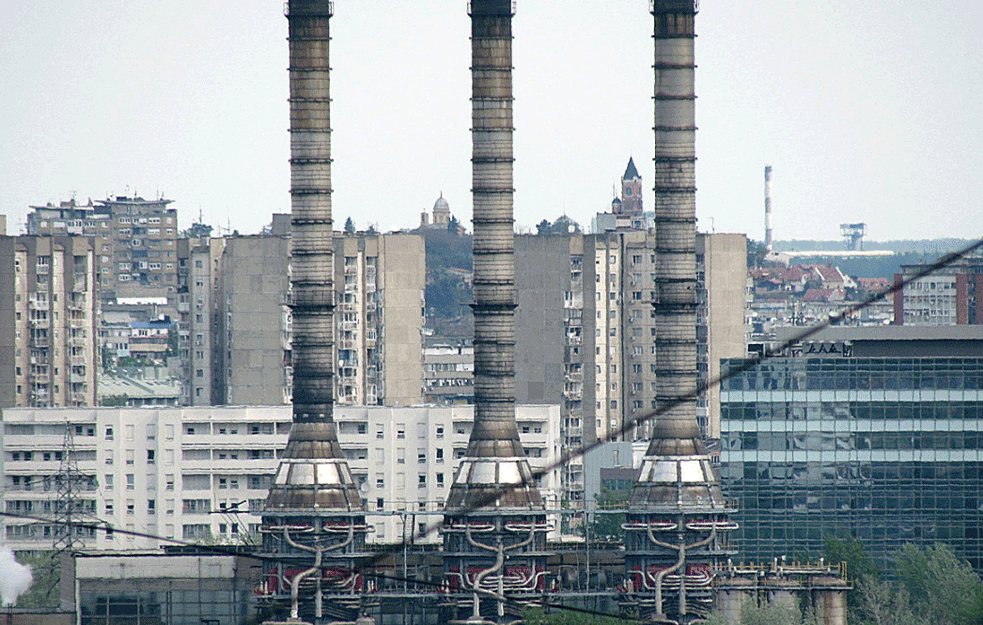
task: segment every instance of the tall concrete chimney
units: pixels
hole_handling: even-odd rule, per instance
[[[291,217],[291,304],[293,324],[293,403],[291,431],[264,509],[264,550],[276,556],[263,562],[268,575],[284,582],[271,583],[273,599],[283,600],[288,573],[307,570],[315,560],[329,567],[327,553],[323,559],[320,551],[329,551],[335,567],[352,568],[354,554],[363,550],[366,529],[360,496],[340,446],[333,417],[334,367],[333,311],[334,303],[331,188],[329,43],[333,3],[326,0],[289,0],[286,9],[289,33]],[[313,599],[319,613],[324,596],[333,593],[332,582],[319,579],[316,586],[324,591]],[[292,616],[297,617],[297,599],[295,595]]]
[[[473,281],[475,418],[467,452],[459,478],[451,488],[447,504],[452,508],[469,508],[506,483],[489,470],[493,467],[528,473],[529,466],[522,449],[515,420],[514,313],[516,305],[514,278],[513,205],[512,35],[511,26],[513,7],[511,0],[474,0],[469,4],[472,24],[472,96],[474,267]],[[542,499],[536,487],[513,490],[498,503],[503,507],[542,508]],[[469,470],[468,479],[461,479]]]
[[[729,553],[724,534],[736,527],[728,521],[726,508],[696,421],[696,388],[698,381],[696,350],[696,316],[695,199],[695,60],[694,51],[696,2],[692,0],[651,0],[650,9],[654,17],[655,191],[656,300],[654,304],[656,339],[656,405],[659,412],[637,481],[630,496],[626,517],[625,560],[630,603],[642,617],[659,622],[685,623],[707,615],[711,595],[712,568],[718,559]]]
[[[505,606],[469,589],[501,590],[503,583],[521,580],[517,591],[535,593],[542,589],[545,554],[546,523],[543,500],[531,477],[532,473],[519,440],[515,418],[514,315],[515,307],[513,217],[512,22],[514,4],[509,0],[472,0],[469,4],[472,29],[472,98],[474,266],[474,359],[475,416],[469,444],[449,494],[444,526],[445,572],[452,593],[473,594],[471,618],[504,618]],[[501,489],[512,484],[517,487],[504,493]]]
[[[772,227],[772,166],[766,165],[764,171],[765,214],[765,250],[769,255],[773,250]]]

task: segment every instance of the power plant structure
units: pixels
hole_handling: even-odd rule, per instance
[[[589,529],[585,546],[547,544],[547,511],[519,439],[515,418],[515,284],[513,218],[512,0],[471,0],[472,86],[475,415],[470,438],[443,511],[443,552],[415,548],[406,535],[400,549],[368,554],[364,505],[340,446],[333,417],[334,371],[329,48],[333,3],[326,0],[288,0],[292,208],[293,425],[263,513],[263,578],[258,600],[270,615],[314,622],[369,622],[367,614],[389,615],[402,608],[404,622],[497,623],[520,620],[523,607],[549,601],[614,610],[653,622],[687,623],[707,615],[713,602],[712,581],[724,558],[736,553],[726,540],[734,528],[697,424],[695,161],[694,22],[697,8],[693,0],[651,0],[655,46],[655,220],[656,416],[649,446],[625,511],[624,543],[591,555]],[[414,561],[414,580],[408,579],[408,561]],[[585,571],[580,557],[586,545]]]
[[[289,0],[285,7],[289,34],[289,76],[291,204],[291,306],[293,322],[293,398],[291,431],[266,502],[263,517],[264,582],[261,602],[280,611],[289,604],[291,618],[346,620],[357,618],[363,579],[359,574],[367,529],[360,495],[338,440],[334,415],[334,306],[331,185],[329,44],[333,3],[325,0]]]
[[[697,315],[695,180],[695,17],[698,9],[694,0],[652,0],[650,7],[654,19],[655,187],[656,268],[655,283],[656,415],[649,446],[630,497],[626,517],[625,562],[626,584],[622,605],[655,622],[684,623],[708,616],[713,600],[711,583],[721,561],[736,552],[728,547],[727,532],[735,529],[712,468],[696,419],[697,372],[696,337]]]
[[[845,241],[847,251],[862,251],[862,242],[867,233],[867,223],[844,223],[840,225],[840,232]]]
[[[765,250],[767,254],[773,253],[773,237],[772,206],[772,165],[767,165],[764,169],[764,185],[765,207],[765,220],[764,224],[765,230]]]
[[[449,493],[443,527],[444,543],[443,560],[453,622],[514,619],[522,615],[512,604],[505,604],[505,591],[514,600],[539,596],[546,587],[547,565],[546,536],[548,528],[544,504],[521,445],[515,420],[515,290],[513,214],[512,21],[515,9],[511,0],[473,0],[468,4],[471,23],[473,220],[474,356],[475,417],[468,447]]]

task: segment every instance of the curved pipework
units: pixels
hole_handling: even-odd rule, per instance
[[[476,591],[481,590],[481,584],[484,578],[493,573],[497,573],[502,567],[504,563],[504,547],[500,537],[496,550],[496,560],[493,566],[480,572],[475,576],[474,585]],[[480,619],[480,604],[479,593],[476,592],[474,598],[473,619]],[[488,549],[488,547],[472,541],[475,544]],[[499,602],[499,612],[503,607],[500,601]],[[497,597],[501,600],[501,591]]]
[[[322,556],[321,548],[313,550],[316,552],[314,566],[294,576],[291,581],[291,619],[299,619],[299,585],[305,578],[319,571],[321,566]],[[320,591],[316,596],[316,615],[319,619],[322,615],[321,612]],[[285,529],[285,535],[290,543],[289,535]]]

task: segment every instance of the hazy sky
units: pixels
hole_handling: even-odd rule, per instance
[[[773,164],[776,238],[837,238],[840,221],[866,221],[871,239],[980,236],[983,219],[983,4],[976,0],[859,2],[703,0],[697,22],[698,217],[701,230],[738,231],[762,239],[763,165]],[[185,227],[202,211],[206,222],[254,233],[276,212],[289,212],[286,18],[277,0],[48,0],[42,3],[3,1],[0,10],[5,32],[0,44],[0,212],[8,215],[8,232],[21,228],[28,205],[129,193],[172,198]],[[383,230],[413,226],[442,190],[454,213],[470,227],[470,126],[469,27],[465,1],[336,0],[332,28],[333,204],[337,228],[350,214],[361,229],[371,222]],[[614,186],[632,155],[644,179],[646,208],[653,207],[652,23],[647,0],[519,0],[514,25],[516,221],[524,227],[565,213],[586,225],[594,213],[609,206]]]

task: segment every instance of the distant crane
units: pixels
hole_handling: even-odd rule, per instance
[[[847,251],[862,251],[862,239],[867,233],[867,225],[864,223],[846,223],[840,225],[840,231],[841,235],[845,240]]]

